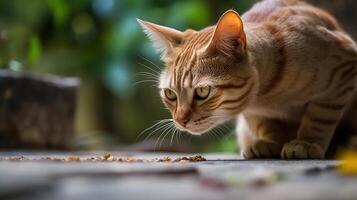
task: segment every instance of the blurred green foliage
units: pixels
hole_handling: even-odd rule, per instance
[[[6,68],[18,71],[32,71],[38,73],[49,73],[70,76],[79,76],[82,81],[79,94],[78,122],[77,127],[81,138],[85,138],[89,135],[95,135],[96,140],[110,141],[114,144],[129,144],[137,142],[136,138],[139,132],[148,127],[156,120],[170,117],[168,112],[164,110],[155,87],[152,87],[152,83],[134,84],[146,78],[135,75],[138,71],[151,71],[144,67],[140,63],[156,70],[149,60],[161,68],[162,64],[154,50],[135,19],[139,18],[183,30],[188,28],[200,29],[213,24],[225,10],[232,8],[242,12],[248,8],[252,2],[248,0],[241,1],[233,0],[218,1],[212,0],[205,1],[201,0],[162,0],[152,1],[130,0],[33,0],[29,1],[21,0],[0,0],[0,68]],[[232,151],[232,140],[227,141],[227,148],[222,144],[208,147],[209,151],[222,150]],[[216,139],[211,140],[202,139],[206,145],[200,145],[199,150],[204,150],[211,143],[216,143]],[[99,139],[104,137],[112,139]],[[104,146],[109,142],[104,142]]]

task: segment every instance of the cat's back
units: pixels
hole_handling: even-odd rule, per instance
[[[265,21],[273,14],[278,12],[281,8],[289,6],[297,5],[301,5],[303,4],[301,1],[297,0],[264,0],[262,1],[257,3],[248,11],[242,16],[243,21],[246,23],[260,23]]]
[[[337,22],[335,18],[325,11],[319,8],[313,6],[303,1],[299,0],[264,0],[257,3],[248,11],[242,16],[244,22],[248,24],[273,24],[284,25],[288,24],[292,21],[296,23],[301,21],[306,23],[323,26],[330,30],[342,30]]]

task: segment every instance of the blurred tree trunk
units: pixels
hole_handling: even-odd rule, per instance
[[[75,135],[74,119],[76,107],[77,89],[79,82],[77,78],[63,78],[46,75],[38,75],[27,73],[21,73],[4,70],[0,70],[0,148],[26,148],[41,149],[71,149],[73,146]]]

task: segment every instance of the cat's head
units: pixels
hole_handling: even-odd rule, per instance
[[[234,10],[230,10],[223,14],[216,26],[209,27],[200,31],[188,30],[183,32],[137,19],[152,41],[154,45],[161,53],[162,59],[166,66],[160,76],[159,87],[162,100],[171,113],[177,128],[195,134],[201,134],[235,116],[246,108],[250,101],[253,95],[255,86],[255,70],[248,65],[248,59],[246,49],[247,43],[242,21],[239,15]]]

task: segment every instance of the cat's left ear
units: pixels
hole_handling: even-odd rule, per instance
[[[230,56],[239,55],[245,51],[246,47],[246,37],[243,26],[243,22],[241,18],[237,12],[231,9],[227,11],[222,15],[217,24],[215,28],[214,33],[208,46],[207,50],[211,52],[218,52],[225,55]]]
[[[166,27],[152,23],[138,19],[137,18],[138,23],[143,27],[145,33],[146,33],[153,43],[154,47],[161,53],[163,58],[172,52],[173,48],[182,43],[184,38],[183,32],[176,30],[172,28]]]

